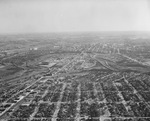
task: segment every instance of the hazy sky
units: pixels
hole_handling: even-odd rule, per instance
[[[142,31],[150,31],[150,0],[0,0],[0,33],[28,33],[33,32],[31,33],[38,32],[54,32],[75,31],[137,31],[135,30]]]

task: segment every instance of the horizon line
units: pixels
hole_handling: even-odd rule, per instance
[[[61,34],[62,33],[63,34],[68,33],[72,34],[70,33],[74,34],[72,33],[130,33],[131,31],[131,34],[136,33],[147,33],[148,34],[149,33],[150,35],[150,31],[142,31],[136,30],[132,31],[125,30],[121,31],[67,31],[53,32],[27,32],[21,33],[23,32],[18,33],[20,32],[16,33],[18,32],[12,33],[13,32],[7,33],[0,33],[0,36],[5,35],[19,35],[34,34]]]

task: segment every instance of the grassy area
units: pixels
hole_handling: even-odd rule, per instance
[[[0,69],[0,76],[1,78],[9,76],[14,74],[22,70],[21,68],[9,67],[10,68],[6,68]]]

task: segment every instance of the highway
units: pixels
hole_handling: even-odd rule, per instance
[[[133,61],[134,62],[135,62],[144,66],[150,66],[150,65],[147,64],[143,62],[141,62],[126,55],[122,54],[119,54],[122,56],[128,59]]]

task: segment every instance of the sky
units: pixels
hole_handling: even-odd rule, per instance
[[[150,0],[0,0],[0,34],[7,33],[27,33],[48,32],[68,32],[101,31],[150,31]]]

